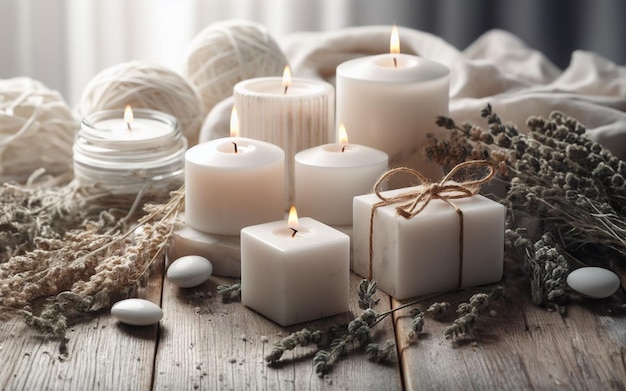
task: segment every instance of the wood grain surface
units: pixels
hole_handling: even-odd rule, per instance
[[[321,378],[314,373],[312,362],[314,348],[300,348],[286,353],[277,365],[268,366],[264,359],[276,341],[303,327],[324,328],[334,323],[345,323],[362,313],[356,302],[359,276],[351,275],[351,312],[313,322],[283,328],[238,302],[223,304],[216,293],[217,285],[234,281],[215,276],[199,287],[181,290],[163,279],[163,272],[159,269],[141,296],[162,305],[164,317],[158,326],[136,327],[119,324],[106,312],[72,325],[66,343],[43,338],[17,320],[0,323],[0,384],[3,390],[360,390],[478,389],[482,390],[559,389],[575,390],[600,389],[626,390],[626,318],[623,311],[608,313],[618,307],[610,300],[573,299],[565,316],[531,304],[526,279],[517,273],[508,273],[506,277],[507,297],[494,305],[493,312],[481,315],[473,332],[454,341],[444,339],[443,331],[455,318],[454,310],[459,303],[467,300],[473,291],[460,291],[421,302],[422,310],[435,301],[448,301],[453,305],[447,316],[440,320],[426,319],[424,331],[414,344],[407,339],[410,321],[407,309],[401,309],[373,328],[375,342],[397,341],[398,361],[389,365],[370,363],[362,350],[338,361],[329,374]],[[379,291],[380,302],[376,308],[379,312],[402,304]]]

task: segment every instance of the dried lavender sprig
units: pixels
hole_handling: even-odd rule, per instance
[[[378,303],[380,299],[375,297],[375,294],[377,290],[377,280],[370,280],[364,279],[359,283],[358,290],[358,302],[359,308],[364,310],[370,308],[374,306]]]
[[[241,294],[241,282],[236,282],[232,284],[222,284],[217,286],[217,294],[221,296],[223,303],[229,303],[239,299]]]
[[[376,322],[378,315],[372,308],[365,310],[362,315],[356,318],[349,323],[347,328],[348,332],[344,337],[333,340],[331,344],[330,350],[319,350],[314,356],[313,361],[315,372],[320,376],[327,374],[332,368],[335,362],[342,356],[347,355],[350,349],[357,348],[370,340],[370,329]]]
[[[144,286],[152,269],[165,250],[174,229],[172,221],[184,203],[184,198],[181,188],[165,204],[145,206],[146,215],[138,220],[144,230],[130,240],[130,236],[135,230],[124,232],[109,229],[104,235],[97,232],[103,226],[108,225],[107,220],[119,221],[103,212],[100,218],[105,220],[104,225],[99,222],[87,223],[85,229],[75,229],[66,233],[63,241],[55,239],[37,238],[38,249],[12,259],[3,266],[2,273],[9,273],[0,285],[2,301],[2,312],[19,307],[27,323],[37,328],[45,334],[57,337],[64,337],[68,320],[83,312],[97,311],[110,305],[114,300],[135,295],[140,287]],[[38,315],[25,305],[38,298],[48,297]],[[6,287],[23,285],[19,292],[9,295],[5,293]],[[18,272],[21,263],[26,265],[26,272]],[[32,266],[39,262],[45,267],[38,269]]]
[[[395,361],[396,353],[396,344],[388,340],[386,346],[382,348],[376,343],[371,343],[366,346],[366,354],[369,360],[378,363],[389,363]]]
[[[454,321],[452,325],[444,329],[444,336],[448,339],[454,339],[467,334],[475,327],[477,320],[482,313],[488,309],[493,301],[502,298],[504,291],[504,287],[499,286],[492,289],[488,294],[484,293],[479,293],[472,295],[467,303],[461,303],[457,308],[457,313],[460,316]]]
[[[319,344],[325,337],[325,333],[320,330],[311,330],[304,328],[296,332],[295,332],[275,343],[272,350],[264,359],[269,363],[273,363],[278,361],[283,355],[285,351],[292,350],[299,346],[303,347],[312,344]]]

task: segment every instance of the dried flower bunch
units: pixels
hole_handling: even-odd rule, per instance
[[[436,124],[450,130],[448,139],[440,139],[431,135],[425,153],[429,159],[448,167],[463,161],[480,158],[494,162],[500,166],[499,178],[508,182],[508,192],[500,201],[508,207],[507,224],[507,243],[509,252],[522,263],[530,276],[533,301],[538,304],[553,306],[562,311],[566,296],[565,279],[569,271],[568,260],[582,264],[599,264],[609,267],[607,260],[621,258],[626,251],[626,164],[605,148],[585,135],[585,127],[575,119],[558,112],[551,113],[549,118],[531,117],[527,120],[528,134],[522,134],[514,124],[504,124],[488,104],[480,113],[487,122],[487,130],[467,122],[459,125],[451,118],[439,117]]]
[[[347,324],[334,325],[326,330],[311,330],[304,328],[275,343],[271,352],[265,358],[269,364],[279,361],[283,355],[285,351],[292,350],[299,346],[304,347],[311,345],[315,345],[317,349],[313,359],[314,371],[321,377],[330,372],[334,364],[342,357],[361,348],[365,348],[368,358],[377,362],[387,362],[395,357],[395,344],[388,343],[386,347],[381,348],[375,343],[367,344],[371,339],[370,330],[391,312],[377,313],[373,308],[368,308],[360,315]]]
[[[388,342],[385,347],[381,347],[376,343],[367,343],[371,341],[370,329],[391,313],[414,303],[410,303],[399,308],[381,313],[377,313],[372,307],[378,303],[379,299],[375,297],[377,289],[377,281],[364,279],[360,282],[358,290],[360,308],[364,310],[362,314],[348,323],[332,325],[325,330],[312,330],[305,328],[295,332],[275,343],[272,350],[265,358],[270,365],[279,361],[286,351],[293,350],[298,347],[304,347],[315,345],[317,349],[313,359],[314,370],[319,376],[323,376],[332,370],[333,365],[342,357],[364,348],[367,356],[370,360],[379,363],[389,362],[395,358],[395,343]],[[221,296],[224,303],[229,303],[239,298],[241,285],[238,281],[231,285],[225,284],[217,286],[217,293]]]
[[[184,194],[181,188],[164,204],[145,204],[145,213],[134,227],[128,228],[128,213],[132,211],[132,200],[117,200],[113,197],[78,194],[79,187],[72,183],[65,186],[35,190],[5,184],[0,193],[1,204],[0,225],[5,228],[0,235],[1,250],[0,277],[0,315],[22,314],[28,323],[51,336],[64,337],[68,322],[75,316],[105,308],[118,299],[133,296],[146,281],[157,259],[161,259],[174,228],[174,219],[183,206]],[[117,201],[126,207],[117,207]]]
[[[396,359],[396,344],[388,340],[382,348],[379,343],[373,342],[372,329],[380,322],[391,314],[405,308],[415,306],[441,294],[436,294],[431,297],[422,297],[408,302],[392,309],[380,313],[372,308],[379,300],[373,299],[377,289],[377,281],[363,279],[359,285],[359,305],[364,311],[349,323],[333,325],[325,330],[312,330],[308,328],[304,328],[276,342],[272,350],[265,358],[270,365],[279,361],[283,356],[285,352],[300,347],[317,346],[313,361],[314,368],[319,377],[330,372],[337,361],[341,358],[360,351],[364,351],[369,360],[378,363],[389,363]],[[458,338],[470,333],[475,326],[480,315],[491,307],[494,301],[503,297],[504,291],[503,286],[497,286],[488,293],[475,293],[469,298],[468,302],[459,304],[457,310],[458,317],[444,332],[445,337],[456,342]],[[429,306],[427,310],[423,312],[417,307],[411,308],[408,315],[412,318],[407,336],[412,343],[424,329],[424,317],[428,316],[434,319],[440,319],[450,307],[450,303],[444,302],[435,302]]]
[[[3,264],[15,255],[22,254],[35,248],[35,238],[50,239],[61,238],[64,232],[82,222],[86,209],[74,206],[73,201],[76,188],[72,186],[65,187],[61,190],[54,192],[42,189],[29,189],[15,185],[5,183],[0,190],[0,264]]]

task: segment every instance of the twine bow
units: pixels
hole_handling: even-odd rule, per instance
[[[451,200],[470,197],[478,193],[481,184],[488,182],[495,174],[495,165],[485,160],[475,160],[459,163],[440,182],[431,182],[416,170],[405,167],[394,168],[382,174],[374,186],[374,192],[381,201],[373,205],[370,216],[369,245],[369,269],[368,278],[372,280],[373,246],[373,227],[375,212],[380,207],[399,204],[396,208],[397,214],[406,219],[411,219],[423,211],[432,200],[441,199],[454,208],[459,218],[460,225],[459,250],[459,258],[458,287],[462,286],[463,256],[463,215],[462,210],[452,203]],[[422,186],[413,190],[393,196],[387,197],[382,194],[382,185],[385,180],[401,172],[413,175],[421,182]],[[461,182],[450,182],[455,175],[464,170],[478,170],[483,167],[487,168],[487,174],[481,177]]]

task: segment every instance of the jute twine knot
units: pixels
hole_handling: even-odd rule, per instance
[[[369,264],[368,279],[372,280],[374,218],[376,210],[380,207],[391,205],[397,205],[396,212],[405,219],[411,219],[423,211],[432,200],[441,199],[454,208],[459,218],[460,226],[459,249],[459,260],[458,286],[462,286],[463,254],[463,215],[462,210],[452,203],[451,200],[470,197],[478,193],[481,185],[489,181],[496,173],[495,165],[485,160],[475,160],[460,163],[450,170],[446,176],[438,182],[431,182],[419,172],[411,168],[403,167],[394,168],[382,174],[374,186],[374,192],[381,201],[373,205],[370,216],[369,239]],[[416,177],[420,181],[421,186],[393,196],[387,197],[382,194],[382,186],[385,180],[399,173],[407,173]],[[476,172],[481,168],[487,168],[486,172],[481,172],[479,177],[458,182],[450,182],[454,177],[464,170]]]

